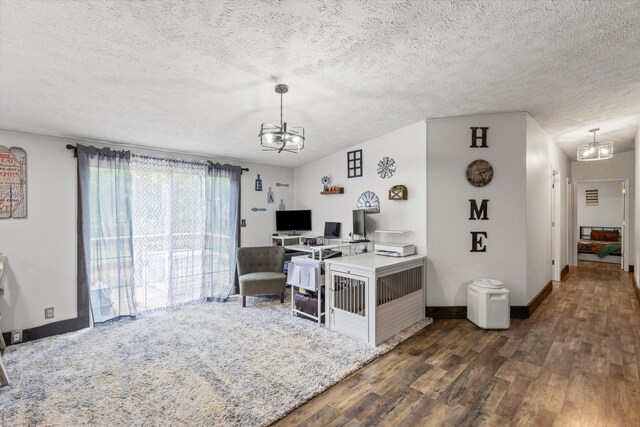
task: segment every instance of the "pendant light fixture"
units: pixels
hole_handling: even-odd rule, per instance
[[[259,137],[260,143],[263,151],[276,151],[280,153],[284,151],[296,153],[303,149],[305,139],[304,128],[300,127],[287,127],[287,123],[283,121],[283,94],[288,93],[288,86],[284,84],[279,84],[275,86],[275,92],[280,94],[280,126],[264,123],[261,126]]]
[[[582,144],[578,146],[577,155],[577,161],[588,161],[609,159],[613,157],[613,142],[602,142],[600,143],[596,142],[596,132],[600,130],[599,128],[595,128],[588,131],[593,134],[593,142],[586,144]]]

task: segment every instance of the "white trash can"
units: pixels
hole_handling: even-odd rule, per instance
[[[477,279],[468,285],[467,302],[467,318],[478,326],[485,329],[508,329],[510,325],[510,313],[509,290],[505,288],[503,282],[492,279]]]

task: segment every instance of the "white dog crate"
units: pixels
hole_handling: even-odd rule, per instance
[[[425,298],[424,287],[425,257],[416,255],[402,258],[390,258],[368,253],[364,254],[326,260],[325,282],[330,296],[326,299],[327,323],[328,328],[366,342],[372,346],[376,346],[404,329],[425,318]]]
[[[510,325],[510,309],[509,290],[504,287],[501,281],[490,279],[477,279],[468,285],[467,304],[467,318],[478,326],[485,329],[508,329]]]

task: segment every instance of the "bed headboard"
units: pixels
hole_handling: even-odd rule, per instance
[[[610,227],[588,226],[580,226],[580,240],[591,240],[591,231],[617,231],[620,237],[622,236],[622,227]]]

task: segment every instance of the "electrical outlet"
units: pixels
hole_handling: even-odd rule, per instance
[[[45,319],[50,319],[54,318],[54,307],[47,307],[49,308],[45,308]]]
[[[11,344],[14,344],[22,342],[22,330],[17,330],[19,331],[15,331],[11,332]]]

